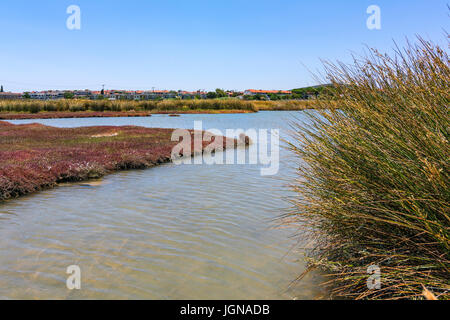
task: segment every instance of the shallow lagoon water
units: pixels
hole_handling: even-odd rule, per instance
[[[298,284],[290,286],[291,282],[306,268],[298,244],[292,236],[297,230],[289,228],[278,228],[276,219],[290,207],[286,199],[293,195],[286,186],[295,176],[289,152],[280,149],[280,170],[276,176],[260,176],[260,165],[180,165],[168,164],[149,169],[120,172],[105,177],[100,182],[69,184],[0,204],[0,298],[5,299],[314,299],[325,295],[320,286],[321,276],[313,273]],[[182,115],[178,118],[159,114],[148,118],[102,118],[23,120],[9,122],[16,123],[37,122],[52,126],[65,127],[100,125],[132,125],[167,128],[193,128],[195,120],[202,120],[204,129],[260,128],[281,130],[281,136],[285,137],[292,117],[302,118],[302,112],[261,112],[254,114]],[[77,264],[81,270],[81,290],[66,289],[66,267]],[[255,146],[250,146],[249,152],[255,152]]]

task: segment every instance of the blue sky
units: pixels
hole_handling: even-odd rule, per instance
[[[289,89],[316,84],[310,72],[321,70],[321,59],[349,61],[350,53],[362,53],[365,45],[387,52],[393,45],[393,39],[403,44],[405,37],[414,38],[417,33],[447,47],[444,30],[449,31],[449,11],[445,0],[347,0],[343,1],[321,0],[274,1],[196,0],[146,0],[110,1],[98,0],[7,0],[0,1],[0,83],[9,91],[56,89],[99,89],[103,83],[110,89],[184,89],[188,90],[224,88],[229,89]],[[382,30],[367,30],[367,6],[377,4],[381,9]],[[66,29],[67,7],[74,4],[81,8],[81,30]]]

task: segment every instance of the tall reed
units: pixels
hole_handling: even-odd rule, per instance
[[[292,188],[299,194],[293,201],[295,209],[286,217],[290,223],[300,223],[305,231],[301,235],[315,243],[308,252],[311,268],[318,267],[328,271],[332,293],[337,296],[359,299],[423,299],[424,287],[439,299],[450,299],[450,236],[449,129],[450,71],[447,51],[419,37],[416,44],[408,43],[404,49],[396,48],[395,53],[388,55],[372,50],[368,57],[355,59],[352,65],[325,63],[327,79],[334,85],[334,94],[317,102],[323,109],[331,105],[339,107],[308,112],[308,124],[295,123],[295,142],[289,144],[289,148],[299,157],[298,179]],[[372,265],[379,266],[381,273],[381,289],[369,289],[367,282],[370,276],[367,268]]]

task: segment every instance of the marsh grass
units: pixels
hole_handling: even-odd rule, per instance
[[[119,112],[123,113],[128,112],[168,113],[172,112],[189,113],[199,113],[203,112],[214,113],[239,112],[278,111],[295,111],[315,108],[317,105],[315,100],[293,100],[271,101],[247,101],[234,98],[228,98],[225,99],[183,100],[176,99],[174,100],[150,101],[131,101],[87,100],[68,99],[40,101],[41,100],[18,100],[0,101],[0,118],[10,119],[20,118],[20,114],[28,114],[34,117],[39,117],[45,114],[51,117],[58,117],[58,113],[63,117],[71,117],[70,113],[74,116],[78,115],[84,112],[97,113],[95,116],[101,116],[101,113],[106,113]]]
[[[256,107],[250,102],[237,99],[228,99],[224,100],[218,99],[196,100],[173,100],[151,101],[139,101],[119,100],[115,101],[103,100],[84,100],[72,99],[49,100],[43,101],[22,99],[24,100],[18,100],[0,101],[0,112],[9,113],[28,113],[51,112],[84,112],[88,111],[97,112],[105,112],[148,111],[154,112],[163,111],[185,111],[208,110],[240,110],[253,112],[257,111]]]
[[[318,106],[315,99],[311,100],[291,100],[269,101],[251,101],[259,111],[294,111],[312,109],[316,108]]]
[[[293,188],[299,194],[293,202],[295,209],[285,218],[292,223],[301,224],[306,231],[300,235],[315,243],[307,253],[311,268],[323,268],[330,277],[329,285],[334,296],[358,299],[424,299],[425,289],[439,299],[450,299],[450,235],[449,132],[450,124],[448,111],[450,74],[448,54],[438,46],[419,38],[416,44],[409,44],[403,49],[397,48],[393,55],[382,55],[374,49],[368,57],[355,59],[352,65],[326,63],[327,79],[333,83],[335,95],[316,101],[323,109],[308,113],[308,125],[297,123],[294,127],[295,142],[288,146],[299,158],[298,178]],[[367,269],[371,264],[381,267],[381,289],[371,290],[367,287],[368,274]],[[339,107],[325,109],[331,105]]]

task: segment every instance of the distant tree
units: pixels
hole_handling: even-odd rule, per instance
[[[213,99],[217,98],[217,93],[215,92],[208,92],[207,94],[207,98],[209,99]]]
[[[0,92],[4,92],[3,85],[1,85],[0,90]]]
[[[73,99],[74,97],[74,93],[72,92],[64,92],[64,98],[67,99]]]
[[[32,98],[31,97],[29,93],[30,92],[26,92],[23,94],[23,98],[28,99]]]

